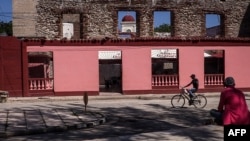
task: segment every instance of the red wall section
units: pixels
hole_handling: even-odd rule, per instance
[[[22,56],[21,42],[15,38],[13,37],[0,37],[0,90],[9,91],[9,95],[13,97],[16,96],[23,96],[22,79],[22,62],[21,64]]]

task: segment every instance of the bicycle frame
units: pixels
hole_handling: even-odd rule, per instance
[[[190,100],[189,94],[187,90],[188,89],[182,88],[181,91],[180,95],[181,93],[182,97],[183,95],[185,99],[186,98],[188,100]]]

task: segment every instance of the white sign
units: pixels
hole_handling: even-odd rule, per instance
[[[68,38],[66,39],[70,40],[74,34],[74,27],[73,23],[63,23],[63,38]]]
[[[151,57],[154,58],[177,58],[177,50],[175,49],[163,49],[161,50],[151,50]]]
[[[98,58],[101,59],[121,59],[121,51],[99,51],[98,54]]]

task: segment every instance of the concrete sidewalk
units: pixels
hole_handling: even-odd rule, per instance
[[[32,109],[34,108],[27,109],[23,109],[19,108],[21,109],[0,110],[0,138],[4,138],[13,136],[37,134],[54,132],[70,130],[75,129],[80,129],[87,128],[102,124],[106,122],[106,117],[102,114],[97,112],[85,111],[83,109],[78,109],[74,108],[74,109],[61,108],[51,109],[46,108]]]

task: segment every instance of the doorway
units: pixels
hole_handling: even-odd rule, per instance
[[[122,53],[119,51],[101,51],[103,52],[99,52],[99,91],[101,92],[120,93],[122,92],[122,72],[121,65],[122,63],[120,55]]]

